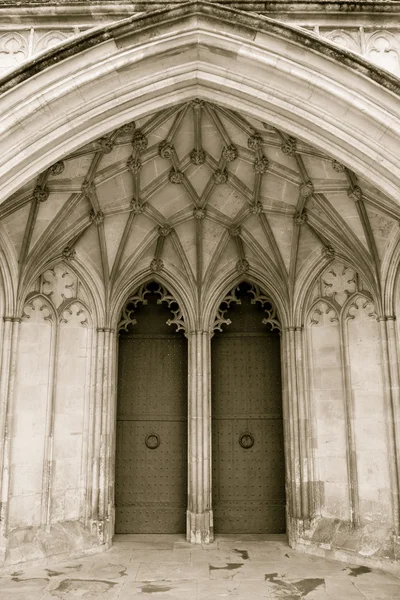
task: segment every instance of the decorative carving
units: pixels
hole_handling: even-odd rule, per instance
[[[134,121],[132,121],[130,122],[125,124],[119,128],[119,132],[123,134],[126,134],[133,133],[136,128],[136,125]]]
[[[130,203],[130,205],[131,211],[137,214],[143,213],[145,205],[145,203],[138,199],[132,199]]]
[[[338,161],[334,160],[332,163],[332,166],[335,171],[339,173],[342,173],[346,171],[346,167]]]
[[[335,256],[335,250],[332,246],[328,245],[329,246],[325,246],[321,249],[321,253],[324,259],[333,259]]]
[[[174,184],[182,184],[182,183],[184,179],[184,174],[183,172],[179,170],[175,170],[175,169],[176,168],[172,167],[169,173],[168,177],[170,182]]]
[[[216,316],[213,324],[212,331],[218,331],[223,332],[222,325],[230,325],[231,321],[229,318],[225,318],[225,314],[227,311],[231,303],[234,302],[237,304],[241,304],[241,300],[236,296],[236,290],[239,289],[235,286],[225,297],[220,304],[219,308],[217,310]],[[228,308],[221,308],[224,304]]]
[[[104,213],[101,211],[96,211],[92,209],[90,213],[90,217],[91,223],[92,223],[98,226],[102,223],[104,222]]]
[[[171,143],[166,140],[163,140],[159,145],[158,150],[159,156],[165,159],[171,159],[174,153],[174,148]]]
[[[304,209],[302,212],[298,212],[297,210],[293,217],[294,223],[297,225],[302,225],[307,222],[307,214]]]
[[[190,156],[190,160],[192,164],[196,165],[200,165],[204,164],[206,156],[205,153],[206,152],[202,149],[196,149],[196,148],[191,151]]]
[[[64,301],[77,297],[78,293],[78,281],[76,277],[69,269],[65,263],[58,263],[55,267],[44,272],[40,279],[40,287],[41,293],[50,298],[55,307],[58,308]]]
[[[314,186],[312,182],[311,181],[307,181],[301,185],[299,189],[300,195],[301,198],[305,199],[310,197],[314,192]]]
[[[34,201],[41,202],[45,202],[48,198],[50,193],[48,188],[47,186],[37,185],[34,189],[32,194],[32,198]]]
[[[113,149],[114,148],[114,144],[113,140],[109,137],[105,136],[97,140],[97,143],[100,151],[106,154],[110,153]]]
[[[374,305],[370,299],[360,295],[353,300],[349,305],[346,312],[345,319],[351,320],[356,318],[357,311],[360,309],[366,312],[368,317],[375,319],[377,319],[377,314]]]
[[[332,323],[339,321],[338,315],[335,309],[329,304],[323,301],[319,301],[317,305],[314,307],[310,313],[310,325],[319,325],[321,322],[321,318],[324,314],[327,315],[333,314],[329,317],[329,321]]]
[[[84,326],[88,326],[88,321],[86,313],[82,305],[78,302],[73,302],[66,308],[62,312],[60,316],[60,323],[67,323],[71,321],[77,325]]]
[[[360,53],[360,48],[359,44],[351,35],[351,34],[341,29],[336,29],[326,33],[325,37],[334,43],[345,49],[350,50],[354,52]]]
[[[171,226],[169,224],[165,224],[165,225],[159,227],[158,231],[160,236],[164,237],[169,236],[172,230]]]
[[[140,131],[136,130],[133,136],[132,141],[132,145],[134,150],[138,152],[142,152],[147,149],[148,144],[148,140],[146,136]]]
[[[43,35],[38,42],[35,48],[35,53],[39,52],[43,50],[47,50],[53,47],[62,43],[71,36],[72,32],[67,34],[61,31],[50,31]]]
[[[249,208],[251,214],[258,215],[262,213],[263,211],[263,206],[261,202],[256,202],[250,206],[250,210]]]
[[[257,173],[263,174],[267,172],[269,164],[269,163],[268,159],[264,156],[255,159],[253,166],[254,171]]]
[[[327,271],[325,271],[321,279],[322,287],[322,295],[332,299],[342,306],[348,297],[357,291],[357,276],[354,270],[337,261],[330,265]]]
[[[203,106],[204,108],[204,101],[200,99],[196,98],[190,101],[190,103],[191,108],[192,108],[195,110],[200,110]]]
[[[263,144],[263,140],[262,136],[258,133],[255,132],[248,138],[247,143],[249,149],[253,150],[257,150],[261,148]]]
[[[164,265],[162,259],[158,258],[155,258],[151,261],[150,266],[150,270],[153,272],[159,272],[163,269]]]
[[[20,63],[28,57],[28,42],[23,36],[15,32],[11,32],[0,36],[0,53],[2,66],[10,68]]]
[[[41,320],[52,322],[53,320],[53,313],[50,307],[44,298],[39,296],[35,296],[27,301],[24,307],[21,320],[24,321],[31,319],[32,315],[34,318],[31,320],[35,320],[39,317]],[[38,311],[35,315],[32,314]]]
[[[250,266],[250,265],[247,259],[243,258],[236,263],[236,270],[241,274],[245,273],[249,270]]]
[[[399,51],[399,43],[395,36],[387,32],[380,31],[379,33],[375,33],[369,38],[367,46],[367,56],[376,64],[394,73],[399,74],[400,70]]]
[[[347,191],[348,197],[351,199],[355,202],[362,200],[362,196],[363,197],[361,188],[358,186],[352,186],[354,187],[350,187]]]
[[[84,181],[81,188],[82,192],[83,195],[88,198],[92,198],[95,194],[96,190],[95,186],[93,182],[85,181]]]
[[[292,156],[296,153],[297,149],[297,142],[296,138],[289,136],[289,137],[285,139],[281,146],[281,151],[286,155]]]
[[[218,185],[227,183],[228,178],[228,173],[226,169],[222,170],[220,169],[216,169],[213,174],[213,178],[214,182]]]
[[[54,164],[49,168],[49,173],[54,176],[58,176],[58,175],[62,174],[65,168],[65,164],[64,161],[61,160]]]
[[[223,158],[228,162],[232,162],[236,160],[238,157],[238,150],[236,146],[232,144],[228,145],[230,146],[224,146],[222,153]]]
[[[193,212],[193,215],[195,219],[201,220],[205,218],[206,214],[206,210],[203,208],[196,207]]]
[[[154,292],[161,297],[157,300],[158,305],[164,302],[167,303],[169,310],[173,313],[173,318],[167,320],[167,325],[171,326],[172,325],[176,326],[176,331],[182,330],[186,333],[186,326],[183,317],[183,313],[179,305],[173,296],[163,287],[159,285],[158,289]],[[177,308],[173,308],[175,304]]]
[[[278,318],[276,309],[272,301],[268,296],[264,294],[259,286],[253,283],[250,288],[248,293],[253,296],[251,300],[252,304],[260,303],[266,314],[266,317],[263,318],[262,323],[269,326],[272,331],[276,330],[281,332],[281,326]]]
[[[68,261],[74,259],[76,255],[76,250],[73,248],[69,246],[66,246],[63,251],[62,254],[62,259]]]
[[[138,304],[147,305],[148,302],[145,296],[151,293],[148,288],[148,284],[142,284],[139,288],[133,295],[128,298],[122,310],[121,318],[117,328],[119,332],[123,330],[127,332],[129,325],[135,325],[137,322],[134,316],[134,313],[137,308]]]
[[[137,157],[132,155],[128,159],[126,164],[128,169],[131,173],[135,174],[139,173],[142,167],[142,163],[140,159],[140,158]]]
[[[234,225],[229,228],[229,234],[233,237],[239,237],[241,234],[241,227],[238,225]]]

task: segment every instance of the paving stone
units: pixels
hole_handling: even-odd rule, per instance
[[[384,572],[363,567],[296,553],[279,540],[266,540],[259,539],[237,540],[235,536],[229,537],[208,546],[190,546],[179,536],[163,536],[158,546],[157,536],[128,536],[124,542],[120,535],[111,550],[100,554],[75,560],[27,569],[22,568],[0,578],[0,600],[134,600],[142,598],[159,598],[163,600],[216,600],[221,599],[252,600],[400,600],[400,578]]]

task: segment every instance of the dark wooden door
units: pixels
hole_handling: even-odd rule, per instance
[[[221,533],[283,533],[286,529],[285,512],[284,457],[279,334],[270,331],[262,322],[264,314],[261,308],[251,304],[243,283],[239,295],[242,304],[232,306],[227,315],[233,323],[222,333],[216,333],[212,341],[213,467],[213,502],[215,531]]]
[[[165,306],[157,305],[157,296],[147,296],[148,304],[137,311],[137,322],[127,334],[121,334],[119,344],[118,390],[116,461],[116,533],[180,533],[185,531],[187,492],[187,339],[180,333],[174,333],[165,323],[171,315]]]

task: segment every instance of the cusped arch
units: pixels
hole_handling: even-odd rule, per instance
[[[287,131],[331,155],[378,187],[396,201],[400,182],[398,155],[400,141],[398,96],[400,89],[399,80],[370,62],[309,33],[271,19],[204,2],[190,2],[128,19],[83,34],[50,50],[35,61],[28,61],[0,81],[0,103],[3,129],[0,157],[0,183],[3,199],[63,156],[129,121],[196,96],[236,110]]]
[[[202,330],[212,332],[216,315],[220,305],[230,290],[244,282],[257,285],[271,300],[271,302],[276,309],[277,315],[282,328],[289,327],[289,319],[290,309],[287,301],[283,295],[277,288],[272,281],[267,280],[264,274],[251,267],[247,272],[239,274],[236,270],[232,270],[222,278],[215,282],[213,286],[209,291],[208,296],[204,302],[204,309],[201,318],[201,323],[200,325]]]
[[[193,300],[187,293],[187,288],[185,288],[185,283],[175,279],[168,272],[154,273],[148,269],[144,272],[136,273],[134,278],[127,282],[117,290],[110,303],[109,321],[108,326],[114,330],[118,330],[118,325],[121,313],[125,304],[129,297],[133,294],[142,286],[153,281],[157,283],[167,290],[173,297],[182,312],[183,320],[185,324],[186,333],[195,330],[195,308]]]

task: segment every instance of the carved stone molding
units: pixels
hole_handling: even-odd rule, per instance
[[[250,265],[247,259],[243,258],[236,262],[236,270],[241,274],[245,273],[250,269]]]
[[[266,173],[268,169],[269,163],[268,159],[264,156],[260,157],[262,158],[256,158],[254,162],[253,166],[255,173],[259,173],[262,174]]]
[[[168,176],[170,183],[181,185],[184,179],[184,174],[183,172],[172,167],[170,171]]]
[[[258,133],[253,133],[248,139],[247,144],[249,149],[254,150],[259,150],[262,146],[264,142],[262,136]]]
[[[127,134],[132,133],[135,131],[136,127],[136,125],[134,121],[132,121],[125,124],[119,128],[119,132],[123,134]]]
[[[228,162],[232,162],[236,160],[238,157],[238,150],[236,146],[232,144],[228,145],[230,146],[224,146],[222,153],[223,158]]]
[[[163,269],[164,265],[162,259],[158,258],[155,258],[151,261],[150,266],[150,270],[153,272],[159,272]]]
[[[162,158],[167,159],[171,159],[174,153],[174,149],[172,144],[167,140],[163,140],[159,145],[158,150],[159,156]]]
[[[213,178],[214,182],[218,185],[226,183],[228,179],[228,173],[226,169],[222,170],[220,169],[216,169],[213,174]]]
[[[196,165],[200,165],[204,164],[206,158],[205,151],[202,149],[193,149],[190,154],[190,160],[192,164]]]
[[[32,198],[34,201],[41,202],[45,202],[48,198],[50,193],[48,187],[46,186],[37,185],[34,190],[32,194]]]
[[[85,197],[90,198],[94,196],[96,192],[95,184],[93,182],[89,181],[84,181],[81,188],[82,192],[82,193]]]
[[[147,149],[148,144],[148,140],[146,136],[140,131],[136,130],[133,135],[132,142],[133,149],[137,152],[142,152]]]
[[[58,175],[62,174],[65,168],[65,164],[63,160],[57,162],[49,168],[49,173],[54,176],[58,176]]]
[[[196,207],[193,212],[193,216],[198,220],[203,220],[206,216],[206,211],[205,209]]]
[[[62,254],[62,259],[68,261],[74,259],[76,256],[76,250],[73,248],[69,246],[66,246],[63,251]]]
[[[90,213],[90,217],[91,223],[92,223],[98,226],[104,222],[104,213],[101,211],[97,211],[97,212],[92,209]]]
[[[302,212],[296,212],[293,217],[293,220],[296,225],[300,225],[300,226],[306,223],[307,221],[307,214],[304,209]]]
[[[135,174],[139,173],[142,167],[142,163],[140,159],[140,158],[137,157],[132,155],[127,161],[127,166],[128,170],[134,174]]]
[[[250,206],[250,210],[249,208],[251,214],[258,215],[262,213],[263,211],[263,206],[261,202],[256,202]]]
[[[307,181],[301,185],[300,188],[300,195],[301,197],[306,199],[310,197],[314,192],[314,186],[312,182],[311,181]]]
[[[105,154],[111,153],[114,147],[114,141],[109,137],[105,136],[97,140],[97,143],[99,150]]]
[[[136,214],[138,214],[143,213],[145,205],[145,203],[140,200],[136,199],[132,199],[130,203],[130,207],[132,212]]]
[[[289,137],[285,139],[281,146],[281,150],[285,155],[292,156],[296,153],[297,149],[297,142],[296,138],[289,136]]]
[[[362,200],[363,196],[361,188],[358,186],[353,186],[348,189],[347,193],[349,198],[353,200],[355,202]]]

